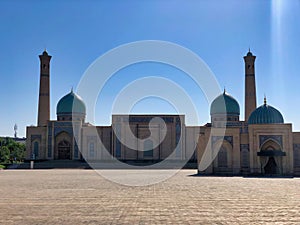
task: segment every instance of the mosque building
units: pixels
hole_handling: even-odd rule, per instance
[[[244,58],[245,64],[245,121],[241,121],[239,117],[240,113],[240,108],[238,102],[225,91],[212,102],[210,110],[211,122],[201,127],[198,144],[198,163],[203,158],[208,157],[212,158],[212,162],[204,171],[199,163],[198,171],[202,174],[239,175],[246,175],[251,174],[255,175],[270,174],[284,175],[291,176],[300,175],[300,132],[292,132],[292,124],[285,123],[282,114],[275,108],[267,104],[266,97],[262,106],[256,107],[256,100],[255,71],[255,56],[249,51]],[[207,147],[211,156],[204,155]],[[220,137],[220,132],[225,129],[225,134]]]
[[[292,132],[292,124],[285,123],[282,114],[275,108],[267,104],[266,98],[261,106],[257,107],[256,102],[255,65],[255,56],[249,51],[244,58],[245,64],[245,121],[240,120],[240,107],[238,102],[224,90],[212,103],[210,108],[211,122],[203,126],[185,126],[185,115],[112,115],[112,126],[95,126],[85,121],[86,113],[86,107],[84,101],[72,90],[59,100],[56,108],[57,120],[50,120],[50,63],[51,57],[45,50],[40,57],[40,80],[38,118],[37,126],[27,126],[26,159],[45,160],[71,160],[106,161],[115,158],[124,162],[154,163],[169,159],[176,161],[198,161],[198,174],[217,175],[267,175],[300,176],[300,132]],[[134,147],[127,146],[119,140],[131,140],[129,133],[133,133],[140,140],[133,143]],[[152,119],[159,117],[164,123]],[[208,164],[203,167],[205,159]],[[131,132],[125,130],[129,126]],[[148,138],[151,132],[152,139]]]

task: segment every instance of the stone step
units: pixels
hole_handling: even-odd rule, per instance
[[[92,167],[89,164],[83,161],[79,160],[51,160],[47,161],[35,161],[34,164],[34,169],[55,169],[53,168],[62,169],[89,169]],[[123,163],[117,163],[114,161],[100,161],[90,162],[93,168],[102,169],[115,169],[120,168],[118,169],[127,168],[126,164],[139,167],[142,168],[145,166],[150,166],[150,165],[158,163],[159,162],[145,161],[141,161],[135,160],[137,161],[123,161]],[[17,164],[11,165],[9,169],[30,169],[30,163],[29,161],[21,164]],[[178,162],[176,161],[172,162],[170,162],[162,167],[162,168],[166,169],[170,169],[177,168],[182,165]],[[197,167],[197,163],[191,162],[193,163],[186,163],[185,166],[183,162],[183,165],[182,163],[183,169],[196,169]]]
[[[34,162],[34,169],[55,169],[53,168],[62,169],[89,169],[90,167],[86,162],[77,160],[48,160],[50,161],[45,161],[39,162],[41,161]],[[14,167],[10,169],[30,169],[30,162],[25,162],[23,163],[18,165],[18,167],[16,168]]]

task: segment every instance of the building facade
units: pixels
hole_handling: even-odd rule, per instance
[[[198,170],[200,174],[235,175],[269,175],[300,176],[300,153],[299,148],[300,138],[300,132],[292,132],[292,124],[285,123],[282,114],[275,108],[267,104],[266,98],[261,106],[256,107],[255,61],[255,56],[249,51],[244,58],[245,64],[245,121],[239,120],[240,108],[238,102],[225,91],[212,102],[210,110],[211,122],[201,127],[197,149],[198,153]],[[200,162],[205,158],[210,158],[211,162],[207,168],[203,168]]]
[[[56,109],[57,119],[51,121],[49,117],[50,113],[49,99],[50,87],[50,62],[51,58],[45,50],[40,57],[40,81],[38,119],[37,126],[27,127],[26,155],[27,159],[46,160],[77,160],[84,159],[88,161],[105,161],[115,158],[124,162],[159,162],[168,158],[175,161],[198,161],[198,173],[203,174],[232,175],[270,175],[286,175],[291,176],[300,175],[300,132],[292,132],[292,124],[286,124],[280,112],[272,106],[268,105],[266,99],[262,105],[257,108],[256,103],[255,68],[255,56],[249,51],[244,58],[245,64],[245,121],[240,120],[240,107],[237,101],[225,91],[212,102],[210,110],[211,122],[203,126],[185,126],[185,115],[112,115],[112,126],[95,126],[85,121],[86,107],[83,101],[73,90],[58,101]]]
[[[79,160],[84,159],[88,161],[107,160],[114,158],[126,162],[159,162],[168,158],[177,161],[189,161],[196,162],[196,146],[198,139],[198,132],[195,131],[200,127],[189,127],[185,125],[185,115],[112,115],[112,122],[111,126],[95,126],[90,124],[85,121],[86,111],[86,107],[83,101],[73,90],[59,100],[56,108],[57,120],[50,120],[49,115],[50,110],[49,101],[50,85],[49,81],[50,75],[50,62],[51,58],[45,50],[40,57],[40,87],[39,96],[38,119],[37,126],[33,126],[27,127],[26,158],[38,160]],[[133,145],[132,147],[123,144],[124,141]],[[159,118],[164,122],[156,121],[155,123],[155,118]],[[128,132],[128,126],[131,132]],[[151,135],[151,139],[147,138]]]

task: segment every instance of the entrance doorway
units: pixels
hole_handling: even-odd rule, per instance
[[[58,143],[58,159],[71,159],[71,146],[70,142],[66,141],[67,140],[63,140]]]
[[[274,174],[278,174],[278,167],[275,161],[274,157],[269,157],[269,159],[265,167],[264,168],[265,174],[269,174],[273,175]]]

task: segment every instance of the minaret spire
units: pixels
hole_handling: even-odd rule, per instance
[[[256,93],[255,74],[255,62],[256,56],[255,56],[250,52],[250,48],[249,47],[249,51],[245,57],[244,55],[245,69],[245,121],[247,121],[250,115],[256,108]]]
[[[38,115],[38,126],[45,126],[47,125],[47,121],[50,120],[50,69],[50,64],[51,56],[47,54],[46,48],[40,56],[39,54],[40,62],[40,81],[39,94]]]

